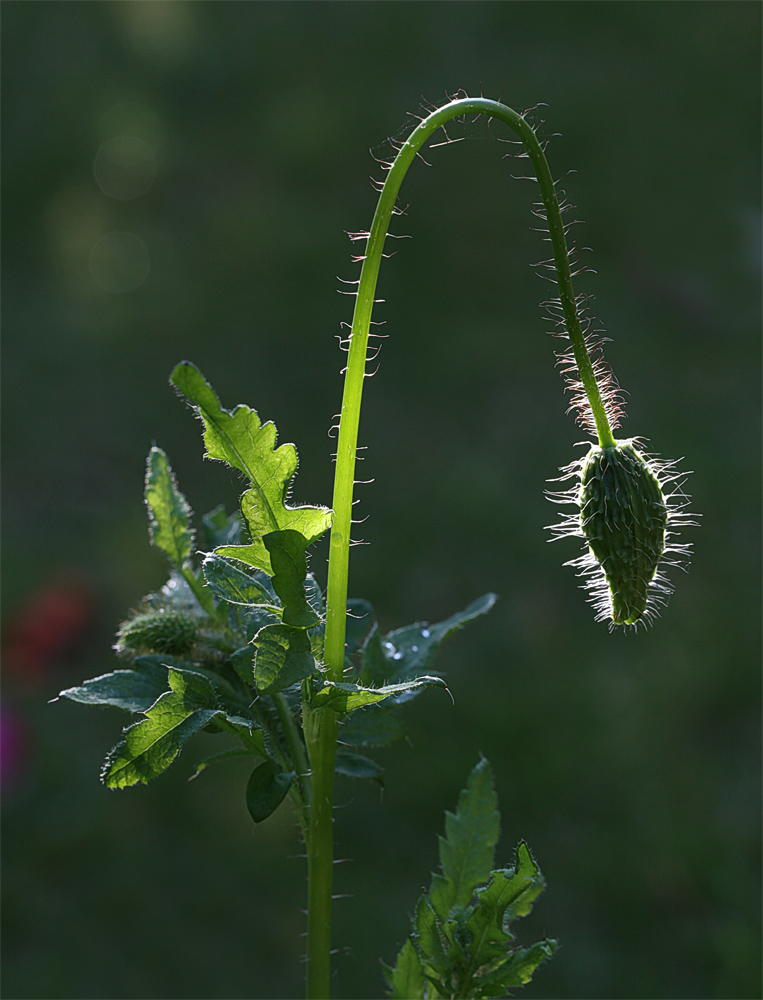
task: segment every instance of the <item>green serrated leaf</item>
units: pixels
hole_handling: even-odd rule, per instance
[[[286,772],[282,770],[278,764],[272,760],[268,760],[253,770],[248,782],[246,792],[246,805],[255,823],[261,822],[268,818],[281,803],[288,793],[295,775],[293,771]]]
[[[119,670],[87,680],[82,685],[61,691],[59,696],[85,704],[111,705],[133,713],[144,713],[168,690],[167,668],[159,667],[155,669]]]
[[[491,873],[490,880],[485,887],[477,889],[476,898],[477,902],[468,918],[466,926],[470,941],[470,949],[475,967],[482,967],[499,957],[502,961],[512,937],[508,930],[508,925],[513,916],[523,916],[530,912],[532,902],[543,889],[544,883],[536,866],[526,850],[517,869],[498,870]]]
[[[424,1000],[426,981],[424,977],[419,957],[412,942],[409,938],[403,946],[398,956],[394,970],[392,970],[389,996],[395,1000]]]
[[[214,595],[218,598],[236,605],[277,607],[277,600],[272,590],[269,577],[260,570],[254,570],[246,563],[210,552],[205,558],[202,567],[205,578]]]
[[[495,846],[499,837],[500,820],[490,764],[483,758],[470,774],[466,788],[460,793],[456,814],[446,812],[446,836],[439,838],[441,873],[433,876],[430,897],[433,908],[441,920],[446,920],[453,906],[466,906],[470,901],[477,886],[488,878],[492,866]]]
[[[395,715],[381,707],[377,709],[372,706],[362,712],[357,712],[345,723],[339,728],[339,742],[346,745],[359,746],[381,746],[389,744],[405,736],[405,728]]]
[[[256,754],[255,750],[241,747],[224,751],[211,755],[198,763],[195,773],[189,777],[189,781],[194,780],[211,764],[235,757],[248,756],[252,756]],[[262,753],[265,757],[264,744]]]
[[[311,650],[310,638],[305,630],[282,624],[267,625],[259,631],[253,641],[257,649],[255,657],[254,676],[259,692],[271,694],[284,690],[315,672],[316,666]]]
[[[432,972],[440,975],[448,970],[450,963],[444,949],[437,917],[426,895],[422,895],[417,905],[415,924],[418,945],[424,969],[430,968]]]
[[[545,880],[527,845],[524,841],[520,841],[517,847],[515,855],[515,865],[513,870],[514,894],[509,901],[505,916],[507,922],[526,916],[531,912],[534,900],[538,897],[545,887]]]
[[[217,699],[217,706],[225,710],[228,715],[237,713],[241,707],[241,696],[228,679],[216,670],[208,667],[199,662],[192,662],[172,655],[151,653],[143,655],[135,660],[133,666],[141,671],[148,670],[163,670],[166,678],[167,668],[173,668],[181,672],[189,674],[193,678],[204,678],[211,686]],[[248,683],[252,682],[251,675]],[[251,721],[246,724],[251,725]]]
[[[305,552],[309,542],[300,532],[291,529],[267,533],[262,539],[269,554],[273,570],[272,583],[283,607],[283,620],[284,624],[302,628],[309,628],[317,624],[320,618],[308,604],[305,588],[305,581],[307,574],[307,565]]]
[[[511,950],[510,919],[530,913],[532,901],[544,887],[542,876],[526,844],[521,841],[517,848],[514,868],[492,871],[487,885],[478,888],[477,883],[485,878],[497,839],[499,821],[490,765],[483,759],[472,772],[459,798],[456,814],[446,814],[446,838],[440,838],[441,874],[434,876],[429,896],[425,894],[418,902],[411,944],[415,946],[428,997],[468,997],[474,1000],[507,996],[507,990],[527,983],[540,962],[553,954],[557,943],[552,940],[541,941],[528,949]],[[392,982],[392,970],[387,971],[388,984]]]
[[[337,712],[344,713],[380,702],[387,698],[427,685],[435,685],[447,689],[442,678],[434,676],[422,676],[406,682],[374,688],[364,688],[354,683],[342,682],[329,682],[313,696],[313,708],[330,708]]]
[[[178,490],[175,478],[164,451],[154,446],[148,454],[144,494],[149,513],[149,532],[151,543],[164,551],[179,569],[189,560],[192,554],[194,533],[190,525],[191,510],[183,494]]]
[[[324,507],[307,506],[294,508],[286,506],[286,494],[298,464],[296,449],[291,443],[275,447],[277,431],[273,422],[262,424],[255,411],[241,404],[231,411],[222,408],[214,391],[198,369],[188,362],[182,362],[172,371],[171,382],[195,406],[205,425],[204,438],[208,457],[224,461],[245,474],[253,485],[241,499],[241,508],[251,536],[251,544],[244,546],[225,546],[218,552],[257,567],[272,575],[270,556],[263,542],[263,536],[273,531],[292,529],[300,532],[310,544],[322,535],[330,525],[332,512]]]
[[[469,956],[465,948],[463,940],[462,926],[464,913],[464,907],[454,908],[454,916],[440,923],[446,952],[451,968],[451,975],[462,975],[467,969],[469,962]]]
[[[394,971],[392,967],[387,964],[383,960],[379,963],[381,964],[383,974],[388,987],[390,990],[392,987],[392,977]]]
[[[216,695],[209,681],[201,675],[169,669],[168,679],[171,690],[162,695],[146,713],[146,718],[125,730],[125,739],[112,750],[105,762],[101,777],[106,787],[123,788],[139,783],[146,783],[164,771],[175,759],[186,741],[222,712],[217,706]]]
[[[543,961],[552,957],[557,947],[557,940],[546,939],[525,949],[518,949],[510,953],[490,970],[480,975],[475,976],[473,981],[479,991],[471,995],[479,997],[505,997],[508,990],[522,986],[530,982],[535,971]]]
[[[449,636],[468,622],[488,612],[496,600],[496,594],[488,593],[470,604],[467,608],[434,625],[419,623],[394,630],[384,635],[374,626],[362,648],[360,682],[366,685],[389,681],[397,681],[423,673],[428,669],[440,644]]]
[[[378,781],[383,787],[384,783],[383,775],[385,771],[377,762],[365,756],[355,753],[340,752],[336,756],[335,770],[344,775],[353,778]]]

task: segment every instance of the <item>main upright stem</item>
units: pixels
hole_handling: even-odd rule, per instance
[[[387,174],[369,234],[354,309],[338,437],[328,575],[327,610],[324,655],[327,680],[342,681],[345,656],[345,632],[351,523],[356,453],[367,347],[377,279],[384,245],[400,186],[409,166],[429,137],[453,118],[475,113],[497,118],[509,126],[523,143],[537,178],[549,228],[561,304],[578,371],[591,406],[601,446],[611,446],[614,441],[586,346],[577,310],[562,219],[554,185],[545,155],[531,126],[515,111],[497,102],[479,97],[453,100],[421,121],[400,149]],[[312,801],[307,849],[309,886],[307,956],[307,1000],[328,1000],[330,984],[330,941],[333,846],[332,827],[333,787],[337,731],[337,717],[331,709],[313,710],[306,703],[304,724],[312,775]]]

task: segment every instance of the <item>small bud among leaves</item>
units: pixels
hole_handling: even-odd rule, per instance
[[[665,564],[686,568],[692,546],[673,543],[676,526],[696,524],[684,513],[688,501],[681,489],[683,476],[673,471],[675,463],[656,460],[641,451],[635,439],[616,441],[613,447],[591,446],[586,455],[563,470],[563,479],[574,478],[577,482],[569,491],[548,494],[554,502],[575,505],[575,513],[564,515],[560,523],[549,527],[556,538],[570,536],[583,537],[587,543],[584,555],[566,564],[579,569],[597,612],[597,620],[609,619],[613,625],[633,625],[651,620],[658,605],[664,605],[673,589],[662,571]],[[667,484],[680,480],[671,493],[666,491]]]
[[[161,609],[141,612],[122,624],[119,630],[115,648],[118,654],[129,657],[156,652],[169,654],[182,657],[191,651],[198,637],[198,621],[189,615],[181,612]]]

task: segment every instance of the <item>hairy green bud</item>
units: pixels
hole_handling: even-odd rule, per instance
[[[117,635],[117,641],[115,648],[118,654],[129,657],[155,652],[183,657],[191,652],[198,635],[198,622],[188,614],[170,610],[152,610],[141,612],[122,624]]]
[[[610,620],[611,627],[647,624],[666,603],[673,589],[664,572],[667,567],[687,568],[692,545],[677,543],[678,529],[697,524],[686,511],[689,501],[682,489],[685,474],[675,471],[676,462],[660,460],[644,453],[637,439],[614,441],[612,446],[591,445],[585,456],[563,469],[562,479],[574,479],[574,485],[565,491],[546,494],[554,503],[574,506],[574,511],[562,514],[560,522],[549,527],[555,537],[582,537],[586,543],[583,555],[566,563],[577,569],[597,614],[597,620]]]
[[[586,457],[582,472],[580,499],[581,528],[593,555],[605,574],[612,604],[612,621],[616,624],[634,624],[647,610],[650,586],[664,551],[668,512],[661,485],[645,459],[628,440],[607,448],[593,446]]]

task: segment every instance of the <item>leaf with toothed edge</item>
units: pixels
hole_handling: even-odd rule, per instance
[[[489,763],[483,759],[475,768],[460,796],[456,814],[446,813],[446,838],[440,838],[441,873],[434,875],[430,891],[419,899],[413,924],[413,932],[400,951],[395,968],[383,967],[392,998],[423,997],[469,997],[479,1000],[506,996],[509,989],[527,984],[540,963],[554,954],[558,943],[552,939],[541,940],[528,948],[511,949],[514,938],[509,926],[512,921],[527,914],[546,884],[525,842],[518,844],[514,868],[489,871],[500,826]]]
[[[164,551],[178,568],[182,568],[192,555],[194,534],[190,524],[191,510],[183,494],[178,490],[176,480],[164,451],[154,445],[148,454],[144,494],[149,513],[149,532],[151,543]]]
[[[390,989],[389,996],[398,1000],[419,1000],[424,997],[426,984],[419,956],[410,938],[403,945],[394,969],[385,966],[384,970]]]
[[[84,681],[82,685],[61,691],[59,697],[64,697],[81,703],[114,706],[133,713],[144,713],[168,690],[167,668],[159,667],[155,670],[147,669],[140,670],[128,669],[115,671]]]
[[[281,691],[314,673],[317,668],[311,649],[310,638],[305,630],[280,623],[266,626],[259,631],[253,641],[257,649],[254,662],[254,677],[259,692],[271,694]]]
[[[377,688],[365,688],[353,683],[341,682],[329,682],[313,696],[312,704],[314,708],[332,708],[335,712],[344,713],[380,702],[388,698],[428,685],[436,685],[448,690],[442,677],[425,675],[399,684],[388,685]]]
[[[500,823],[490,764],[483,759],[474,769],[469,777],[466,788],[460,793],[456,813],[446,812],[446,837],[439,837],[440,859],[442,872],[433,876],[430,898],[434,910],[441,919],[446,920],[452,905],[466,905],[470,900],[477,885],[488,877],[493,860],[495,846],[498,840]]]
[[[146,713],[146,718],[125,730],[125,739],[113,749],[107,758],[101,775],[103,783],[110,788],[123,788],[140,783],[144,784],[156,777],[169,767],[189,738],[209,724],[215,717],[224,714],[216,705],[217,700],[210,682],[201,675],[169,669],[168,679],[171,690],[162,695]]]
[[[273,531],[292,529],[301,532],[309,545],[322,535],[330,525],[332,513],[328,508],[314,506],[288,507],[285,502],[289,485],[297,470],[298,461],[295,446],[288,443],[275,448],[277,429],[272,422],[262,424],[256,412],[241,404],[231,412],[221,406],[215,392],[199,370],[188,362],[182,362],[172,371],[171,382],[192,403],[203,420],[205,427],[204,439],[208,457],[221,460],[244,473],[253,485],[241,499],[241,508],[251,536],[251,545],[226,546],[217,550],[218,554],[233,557],[273,575],[270,557],[262,537]]]
[[[272,589],[270,579],[260,570],[253,570],[248,564],[214,553],[208,553],[203,561],[202,568],[207,583],[215,596],[231,604],[253,606],[277,607],[277,601]]]

